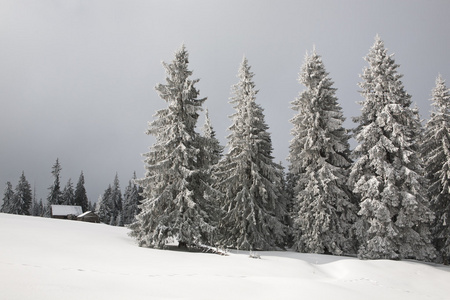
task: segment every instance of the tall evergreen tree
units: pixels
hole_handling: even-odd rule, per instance
[[[14,195],[15,197],[14,192],[12,184],[8,181],[6,184],[6,187],[4,191],[3,201],[2,206],[0,210],[0,212],[7,213],[12,213],[13,201],[15,200]]]
[[[25,176],[23,171],[22,174],[17,185],[15,189],[14,196],[10,209],[10,213],[14,214],[23,215],[31,215],[31,211],[32,199],[33,198],[32,193],[31,187]]]
[[[47,210],[46,215],[49,217],[51,213],[51,205],[58,205],[63,203],[62,194],[60,187],[60,178],[61,166],[58,158],[53,166],[51,174],[53,175],[54,179],[54,180],[53,184],[49,187],[50,192],[47,198]]]
[[[202,147],[199,136],[195,129],[201,106],[206,98],[198,100],[199,92],[194,86],[198,81],[189,79],[193,72],[188,69],[188,53],[183,45],[175,54],[175,59],[170,63],[163,63],[166,73],[166,83],[157,85],[156,89],[162,99],[167,103],[168,107],[158,111],[155,115],[155,120],[149,123],[147,133],[155,136],[156,141],[145,156],[145,164],[146,172],[145,177],[136,181],[142,187],[144,199],[141,207],[142,211],[131,226],[131,236],[135,237],[141,246],[162,247],[170,240],[177,240],[180,245],[197,245],[208,241],[211,233],[214,229],[208,221],[209,215],[207,201],[204,194],[209,192],[202,180],[203,173],[201,168],[199,154]]]
[[[434,108],[425,127],[424,141],[422,147],[422,155],[425,161],[426,176],[429,181],[428,190],[432,209],[436,217],[432,231],[434,239],[434,243],[440,255],[439,260],[448,263],[450,256],[450,154],[450,91],[446,86],[444,81],[440,75],[436,80],[436,85],[432,92],[432,104]]]
[[[101,222],[107,224],[111,224],[111,216],[112,214],[111,210],[111,206],[109,205],[112,191],[112,188],[110,184],[108,187],[103,194],[104,195],[100,195],[96,205],[96,214],[98,215]]]
[[[84,186],[85,182],[85,180],[83,172],[81,172],[78,182],[75,189],[74,196],[74,205],[77,205],[82,207],[83,212],[85,212],[89,210],[88,198],[86,192],[86,190]]]
[[[208,109],[205,109],[205,122],[203,128],[203,145],[201,158],[205,161],[203,163],[209,170],[213,166],[217,164],[221,158],[224,148],[217,139],[216,134],[211,122]]]
[[[92,203],[92,201],[90,201],[88,202],[87,211],[91,211],[93,212],[95,211],[96,203]]]
[[[356,219],[356,207],[355,202],[347,185],[347,180],[351,163],[349,145],[349,135],[342,125],[345,120],[335,94],[336,89],[332,87],[333,83],[327,73],[321,58],[314,50],[312,54],[306,56],[299,80],[306,88],[292,104],[294,109],[297,113],[291,121],[294,126],[291,132],[293,136],[290,146],[290,152],[289,156],[291,177],[295,179],[293,190],[294,204],[293,211],[295,249],[301,252],[324,253],[331,253],[337,255],[353,252],[355,248],[351,229]]]
[[[208,212],[207,222],[217,228],[220,217],[220,204],[218,200],[220,197],[220,193],[215,186],[217,165],[221,158],[224,148],[218,140],[210,118],[208,109],[205,109],[205,122],[203,128],[203,135],[199,139],[201,146],[199,156],[199,164],[200,168],[199,179],[202,183],[201,186],[205,189],[203,193],[205,197],[207,206],[205,208]],[[215,235],[210,237],[210,240],[216,242],[218,239],[218,231],[214,231]]]
[[[36,198],[36,187],[34,187],[33,194],[32,202],[31,207],[31,215],[34,216],[40,216],[39,205]]]
[[[70,178],[69,178],[67,183],[62,192],[62,196],[61,194],[62,200],[62,204],[67,205],[73,205],[75,204],[74,191],[72,182]]]
[[[33,197],[32,210],[32,215],[34,216],[43,217],[45,211],[43,206],[42,199],[38,202],[35,197]]]
[[[117,225],[122,224],[123,227],[122,208],[122,194],[120,188],[119,180],[118,178],[118,174],[116,173],[113,183],[110,196],[108,200],[108,204],[110,208],[111,217],[110,218],[111,225]]]
[[[222,238],[221,246],[252,250],[263,250],[274,249],[284,244],[284,225],[281,221],[284,216],[286,208],[281,188],[282,182],[282,171],[281,166],[273,162],[271,138],[265,121],[262,107],[255,102],[257,93],[248,61],[245,57],[238,72],[239,82],[233,87],[234,95],[230,102],[234,107],[236,111],[232,116],[233,123],[229,129],[231,133],[228,137],[228,152],[218,166],[219,189],[223,194],[222,207],[225,213],[221,218],[220,226]]]
[[[360,198],[360,222],[357,230],[360,240],[359,257],[373,259],[381,258],[388,259],[414,258],[419,259],[431,259],[434,255],[434,250],[431,244],[429,226],[434,216],[429,206],[421,162],[418,156],[418,146],[421,130],[421,126],[417,111],[411,108],[411,97],[404,89],[401,79],[402,75],[397,73],[398,66],[395,62],[392,55],[388,55],[382,40],[377,36],[374,44],[366,58],[368,65],[361,76],[363,81],[359,84],[363,98],[361,115],[353,120],[359,124],[355,130],[358,145],[354,151],[356,161],[353,165],[349,179],[354,191]]]
[[[287,213],[290,219],[290,225],[289,225],[292,230],[293,227],[293,222],[292,217],[294,214],[295,193],[294,192],[295,186],[297,185],[298,179],[298,172],[294,172],[294,171],[290,162],[288,167],[288,171],[285,175],[285,177],[284,190],[287,201]],[[292,237],[288,237],[291,239],[290,244],[292,247],[293,243],[293,236],[290,236]],[[291,235],[293,235],[293,232],[291,232]],[[289,161],[289,156],[288,159]]]
[[[134,221],[135,216],[139,214],[140,210],[139,206],[142,199],[139,194],[139,189],[136,183],[135,184],[136,178],[136,174],[134,171],[133,179],[129,181],[128,186],[125,188],[123,200],[123,222],[125,225],[130,224]]]

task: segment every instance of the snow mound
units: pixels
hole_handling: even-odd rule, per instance
[[[289,252],[257,252],[260,259],[249,258],[249,251],[228,251],[227,256],[213,254],[158,250],[138,247],[127,234],[127,228],[73,221],[0,214],[0,293],[2,299],[168,299],[356,299],[448,299],[450,292],[450,267],[409,261],[362,261],[354,258]]]

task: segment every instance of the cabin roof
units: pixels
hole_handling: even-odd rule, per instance
[[[77,216],[83,213],[82,211],[82,207],[81,206],[63,205],[51,205],[52,213],[53,216],[62,216],[73,215]]]
[[[95,214],[91,211],[86,211],[86,212],[79,215],[77,216],[79,217],[83,217],[90,214]]]

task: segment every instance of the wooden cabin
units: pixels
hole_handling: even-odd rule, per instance
[[[100,223],[100,220],[98,215],[91,211],[88,211],[82,214],[78,215],[77,220],[80,221],[96,223]]]
[[[52,218],[63,219],[76,220],[79,215],[83,213],[82,208],[81,206],[65,205],[51,205],[51,216]]]

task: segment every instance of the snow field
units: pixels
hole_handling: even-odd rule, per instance
[[[262,259],[251,259],[247,251],[230,250],[228,256],[200,253],[149,249],[136,246],[134,240],[127,235],[128,229],[101,224],[0,214],[0,299],[20,299],[286,299],[450,299],[450,268],[446,266],[409,261],[362,261],[355,258],[288,252],[258,252]]]

